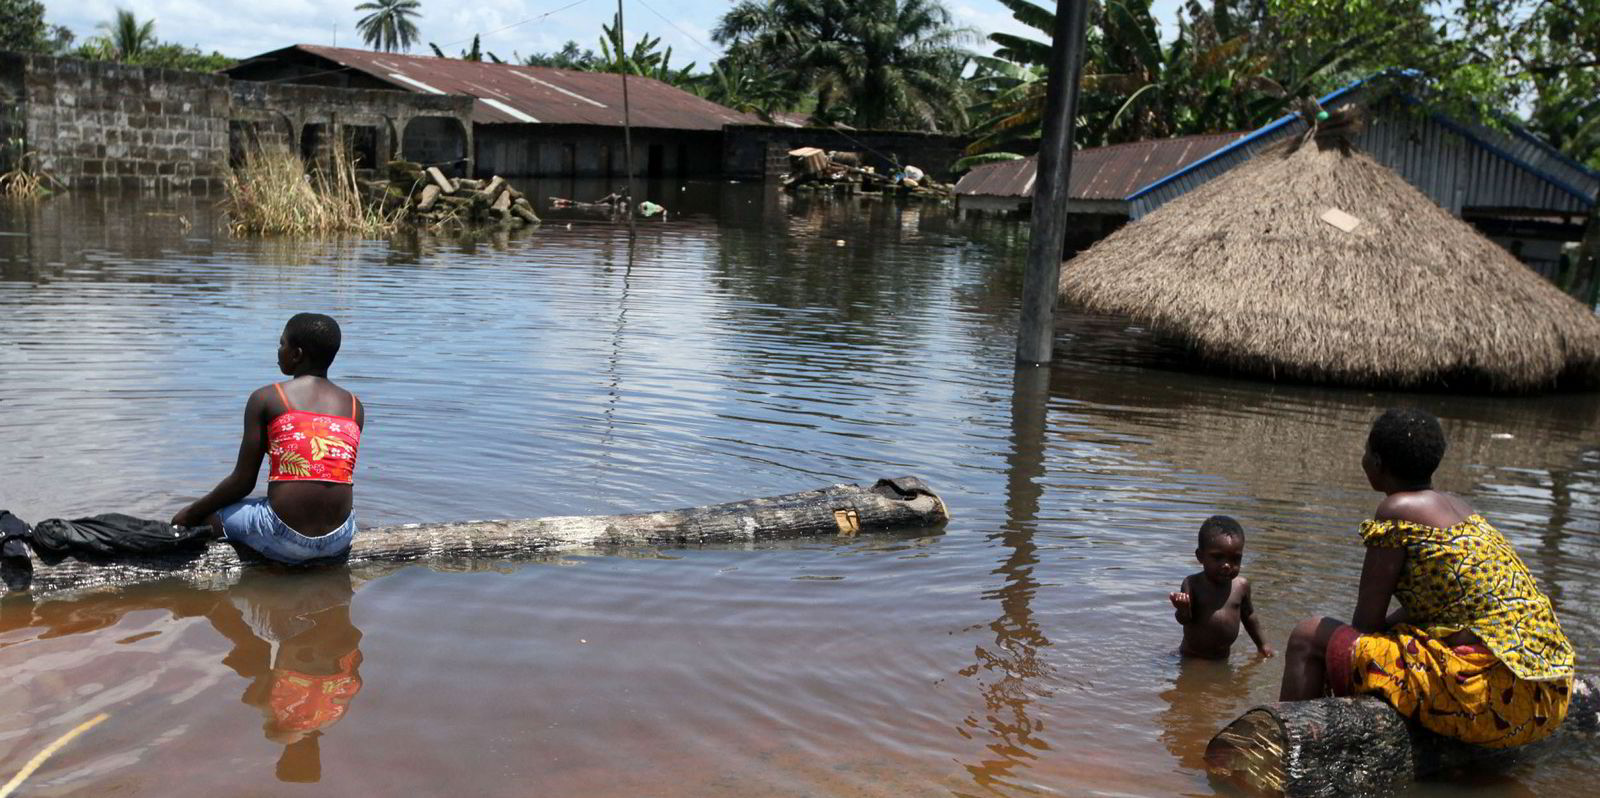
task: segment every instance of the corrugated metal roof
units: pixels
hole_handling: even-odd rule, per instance
[[[290,47],[365,73],[407,91],[467,95],[474,97],[473,123],[481,124],[547,123],[621,126],[623,122],[621,77],[614,73],[596,73],[320,46],[297,45]],[[635,127],[692,130],[720,130],[724,124],[761,124],[759,117],[735,111],[654,79],[630,75],[628,85],[631,124]]]
[[[1081,150],[1074,152],[1069,187],[1069,198],[1076,200],[1124,200],[1139,189],[1214,152],[1242,136],[1243,132],[1186,136],[1169,139],[1134,142]],[[983,165],[970,170],[957,184],[956,193],[970,196],[1031,197],[1036,177],[1037,161],[1031,158]]]

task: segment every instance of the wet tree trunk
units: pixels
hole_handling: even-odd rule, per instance
[[[881,480],[869,487],[847,484],[780,496],[651,513],[409,525],[360,530],[346,560],[353,566],[373,564],[416,564],[450,567],[469,566],[476,562],[517,560],[577,548],[600,549],[633,546],[714,544],[810,536],[844,536],[902,528],[935,527],[949,518],[943,501],[917,477]],[[6,562],[3,595],[23,591],[36,594],[174,578],[209,587],[232,582],[244,568],[265,563],[258,556],[219,541],[196,553],[134,557],[107,564],[66,560],[56,564]]]
[[[1280,792],[1287,798],[1327,798],[1386,794],[1424,776],[1468,765],[1494,764],[1516,758],[1541,755],[1580,742],[1589,746],[1600,727],[1600,680],[1582,676],[1576,681],[1567,717],[1560,728],[1542,741],[1516,749],[1487,749],[1444,738],[1412,726],[1387,703],[1375,697],[1335,698],[1267,704],[1251,709],[1216,735],[1206,748],[1206,763],[1213,777],[1265,792]]]

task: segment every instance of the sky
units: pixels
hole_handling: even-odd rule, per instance
[[[96,25],[113,17],[117,8],[129,9],[141,20],[154,19],[156,38],[240,58],[298,43],[362,47],[354,25],[365,13],[353,10],[360,0],[45,0],[47,22],[68,27],[81,41],[97,34]],[[421,0],[421,16],[416,21],[423,43],[410,51],[416,54],[432,54],[426,42],[436,42],[446,53],[455,54],[468,47],[474,33],[482,34],[483,47],[510,61],[512,55],[558,50],[569,39],[596,50],[602,23],[609,23],[616,8],[614,0]],[[663,45],[673,47],[673,66],[695,62],[701,72],[721,53],[708,33],[733,0],[623,0],[629,42],[643,32],[662,38]],[[997,0],[945,0],[959,23],[985,34],[999,31],[1037,35],[1032,29],[1017,23]],[[1170,35],[1179,0],[1154,0],[1155,15]],[[993,45],[980,41],[974,49],[989,51]]]

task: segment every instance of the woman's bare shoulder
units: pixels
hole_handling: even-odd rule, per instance
[[[1473,513],[1471,507],[1463,500],[1453,495],[1433,490],[1403,492],[1388,495],[1379,504],[1374,517],[1380,521],[1401,521],[1439,528],[1447,528],[1466,521]]]

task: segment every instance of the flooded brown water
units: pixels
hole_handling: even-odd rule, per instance
[[[957,219],[948,209],[783,197],[754,186],[669,186],[671,221],[641,224],[631,260],[626,232],[598,217],[549,213],[543,229],[496,239],[306,242],[230,239],[206,202],[85,196],[0,211],[0,505],[31,521],[115,510],[165,518],[231,467],[244,394],[275,378],[273,347],[284,319],[301,309],[332,312],[345,327],[345,347],[333,372],[369,406],[356,501],[361,524],[624,511],[709,503],[912,473],[938,488],[956,516],[946,529],[857,539],[573,556],[479,572],[260,574],[224,591],[163,586],[0,607],[0,781],[69,729],[102,712],[109,717],[55,755],[25,783],[26,795],[906,796],[1213,795],[1198,754],[1219,725],[1276,694],[1282,660],[1255,661],[1242,639],[1229,663],[1180,663],[1166,594],[1192,569],[1195,529],[1211,513],[1235,514],[1250,531],[1245,563],[1268,636],[1278,645],[1301,616],[1350,613],[1361,559],[1355,526],[1375,505],[1357,466],[1366,423],[1387,404],[1419,403],[1442,416],[1454,443],[1439,483],[1468,497],[1509,535],[1552,596],[1588,670],[1600,632],[1596,554],[1600,509],[1599,397],[1488,398],[1281,386],[1185,372],[1139,332],[1114,321],[1067,317],[1053,368],[1016,371],[1011,364],[1023,230],[1008,221]],[[1600,772],[1600,754],[1582,751],[1498,775],[1460,774],[1413,788],[1412,795],[1587,796]]]

